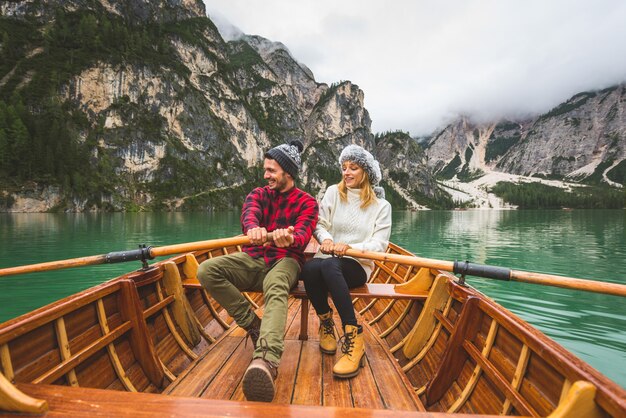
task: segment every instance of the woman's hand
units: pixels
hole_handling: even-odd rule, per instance
[[[350,249],[351,248],[349,244],[343,243],[338,243],[334,245],[333,249],[333,253],[335,256],[342,257],[345,255],[346,250]]]
[[[324,254],[332,254],[333,250],[334,244],[333,240],[329,239],[325,239],[321,244],[320,247],[320,251]]]

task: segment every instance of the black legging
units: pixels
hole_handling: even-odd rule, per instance
[[[363,285],[367,279],[365,271],[356,260],[349,258],[331,257],[327,258],[315,258],[305,263],[300,277],[304,282],[307,294],[317,313],[321,315],[329,312],[328,293],[330,292],[333,302],[340,316],[343,326],[350,325],[357,326],[357,321],[349,292],[350,288]]]

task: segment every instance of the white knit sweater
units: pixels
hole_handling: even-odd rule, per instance
[[[320,205],[318,223],[314,233],[315,238],[321,243],[326,239],[330,239],[337,243],[348,243],[353,249],[384,252],[388,245],[391,232],[392,217],[391,212],[391,205],[385,200],[380,198],[365,208],[360,208],[360,189],[348,189],[347,202],[341,201],[338,190],[337,185],[331,185],[327,190]],[[368,278],[374,266],[374,261],[367,259],[355,259],[361,264]],[[314,257],[330,257],[319,251]]]

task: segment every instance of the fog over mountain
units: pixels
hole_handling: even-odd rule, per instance
[[[545,113],[578,92],[605,88],[626,81],[626,2],[615,0],[601,0],[590,3],[584,0],[517,0],[504,2],[493,0],[454,0],[445,2],[401,0],[384,3],[372,0],[316,1],[293,0],[287,7],[283,1],[273,0],[255,3],[244,0],[206,0],[207,12],[225,37],[232,38],[239,31],[284,43],[297,60],[306,63],[318,81],[330,83],[349,79],[365,92],[365,105],[371,113],[373,132],[401,129],[415,135],[429,134],[461,113],[478,122],[505,117],[512,119]]]

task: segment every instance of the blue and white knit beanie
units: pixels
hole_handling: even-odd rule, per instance
[[[276,160],[283,170],[289,174],[294,178],[296,178],[301,166],[301,159],[300,154],[304,147],[302,143],[296,139],[287,144],[283,144],[271,149],[265,153],[265,157]]]
[[[384,189],[378,185],[382,178],[382,173],[380,168],[379,161],[375,160],[372,154],[360,146],[352,144],[345,147],[342,151],[339,158],[340,167],[346,161],[353,162],[360,166],[368,175],[371,184],[376,194],[379,198],[384,198],[385,194]]]

